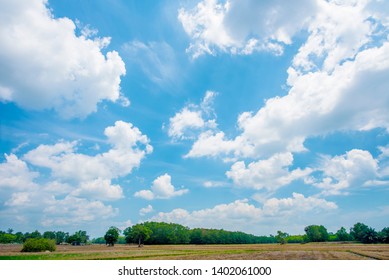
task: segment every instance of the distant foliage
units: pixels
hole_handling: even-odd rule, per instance
[[[288,235],[290,236],[286,237],[286,243],[303,243],[307,242],[306,237],[303,235]]]
[[[51,252],[56,250],[55,240],[51,240],[42,238],[30,238],[25,241],[23,245],[22,252],[40,252],[49,251]]]
[[[341,227],[336,233],[336,240],[339,241],[351,241],[352,239],[351,235],[348,233],[344,227]]]

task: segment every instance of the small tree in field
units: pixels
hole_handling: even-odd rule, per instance
[[[118,241],[120,230],[116,227],[111,226],[106,233],[104,237],[105,241],[106,241],[106,245],[110,246],[114,246],[114,244]]]

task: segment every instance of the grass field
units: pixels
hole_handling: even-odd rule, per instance
[[[142,260],[146,259],[157,260],[161,259],[200,260],[362,260],[370,259],[381,260],[389,260],[389,245],[383,244],[376,244],[372,245],[360,244],[320,243],[308,243],[306,244],[284,244],[286,245],[272,244],[240,245],[152,245],[139,248],[135,245],[116,245],[113,247],[107,247],[103,245],[72,246],[68,245],[60,245],[55,252],[31,253],[20,253],[22,245],[0,245],[0,260],[88,260],[111,259],[133,259]]]

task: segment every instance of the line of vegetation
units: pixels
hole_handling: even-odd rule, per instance
[[[0,230],[0,243],[24,243],[30,239],[42,239],[53,240],[55,244],[64,244],[81,245],[94,243],[95,244],[105,244],[109,246],[116,244],[135,243],[139,246],[146,244],[150,245],[155,244],[259,244],[278,243],[282,244],[289,243],[324,242],[340,241],[344,242],[379,243],[389,243],[389,227],[384,228],[378,232],[374,229],[362,223],[357,223],[347,231],[343,226],[335,233],[328,232],[326,228],[322,225],[310,225],[304,228],[305,235],[290,235],[286,232],[278,231],[276,235],[264,236],[257,236],[237,231],[233,232],[220,229],[189,228],[179,224],[160,222],[145,222],[127,228],[122,232],[116,227],[110,227],[104,236],[90,240],[86,231],[80,230],[71,235],[62,231],[47,231],[42,234],[37,230],[31,233],[24,233],[19,232],[13,233],[13,229],[9,229],[5,232]]]

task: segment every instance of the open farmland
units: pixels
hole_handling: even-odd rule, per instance
[[[131,259],[142,260],[146,259],[157,260],[163,259],[168,260],[174,259],[183,260],[294,260],[365,260],[369,259],[378,260],[389,260],[389,245],[385,244],[376,244],[372,245],[360,244],[324,243],[310,243],[306,244],[284,244],[286,245],[272,244],[238,245],[149,245],[139,248],[135,245],[117,245],[110,247],[103,245],[72,246],[68,245],[60,245],[55,252],[31,253],[20,253],[22,245],[0,245],[0,259],[16,260],[20,259],[27,260],[31,259],[54,260],[88,260],[111,259]]]

